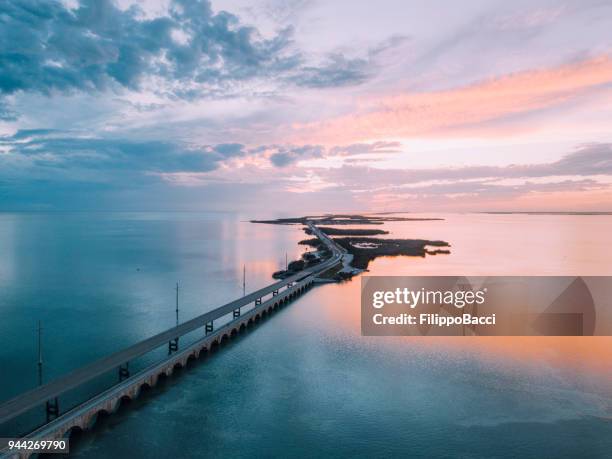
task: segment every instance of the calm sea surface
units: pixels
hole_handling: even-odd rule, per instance
[[[350,282],[318,287],[214,355],[186,369],[106,419],[71,445],[74,457],[294,457],[298,456],[529,457],[609,457],[612,450],[612,338],[443,338],[361,337],[359,325],[359,277]],[[271,274],[284,266],[286,252],[295,259],[304,249],[296,243],[305,236],[297,227],[249,224],[248,218],[271,216],[201,213],[0,213],[0,400],[13,396],[37,384],[37,320],[43,325],[44,379],[48,380],[175,325],[174,284],[180,282],[180,321],[184,321],[242,295],[242,266],[246,266],[247,292],[271,283]],[[612,275],[612,216],[496,215],[444,215],[444,221],[386,223],[391,237],[442,239],[452,244],[451,255],[381,258],[370,265],[371,275]],[[4,427],[0,436],[14,435],[42,422],[42,412],[35,411]],[[64,407],[113,382],[117,375],[107,375],[62,400]],[[134,364],[139,369],[165,354],[161,351]]]

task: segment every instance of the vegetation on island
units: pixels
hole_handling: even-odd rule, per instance
[[[449,247],[448,243],[444,241],[434,240],[410,239],[388,239],[364,237],[341,237],[339,238],[333,238],[335,242],[354,256],[350,266],[363,270],[367,269],[369,262],[380,256],[417,256],[424,257],[427,255],[432,255],[450,253],[448,249],[439,249],[431,250],[430,247]],[[316,238],[304,240],[299,242],[299,244],[311,246],[317,248],[321,246],[321,241]]]

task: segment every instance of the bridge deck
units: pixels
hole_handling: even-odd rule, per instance
[[[316,229],[313,225],[309,225],[320,239],[332,250],[333,256],[328,260],[314,267],[265,287],[165,331],[137,343],[129,347],[93,362],[66,374],[50,382],[32,389],[4,402],[0,406],[0,425],[17,416],[99,376],[116,369],[127,362],[139,357],[164,345],[174,339],[184,335],[228,314],[239,308],[247,305],[289,284],[319,273],[335,264],[340,260],[342,253],[335,244]]]

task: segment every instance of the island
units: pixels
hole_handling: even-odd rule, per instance
[[[369,263],[377,257],[386,256],[411,256],[424,257],[430,255],[450,254],[449,242],[438,240],[383,238],[371,236],[389,235],[389,231],[377,228],[333,227],[352,225],[383,225],[387,222],[396,222],[444,220],[440,218],[418,218],[394,216],[387,214],[323,214],[325,215],[284,218],[273,220],[251,220],[252,223],[287,225],[303,225],[304,232],[309,235],[313,235],[313,229],[323,233],[346,252],[345,262],[324,273],[319,277],[333,281],[338,281],[348,279],[368,268]],[[288,262],[287,269],[275,272],[272,276],[277,279],[284,279],[316,265],[333,255],[319,237],[301,240],[299,244],[307,246],[313,249],[302,254],[301,259]]]

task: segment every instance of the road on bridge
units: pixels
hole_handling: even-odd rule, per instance
[[[310,276],[314,276],[332,267],[341,260],[345,252],[326,235],[319,230],[314,224],[308,221],[308,226],[333,254],[331,258],[312,268],[300,272],[194,318],[177,326],[167,330],[110,355],[93,362],[45,384],[32,389],[4,402],[0,406],[0,424],[6,423],[17,416],[97,377],[111,371],[128,362],[164,345],[173,340],[205,325],[282,288]]]

